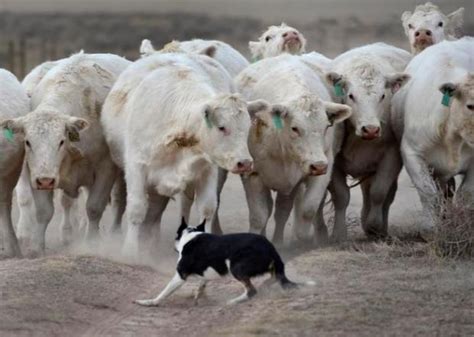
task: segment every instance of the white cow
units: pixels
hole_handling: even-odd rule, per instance
[[[137,61],[124,72],[115,85],[104,106],[102,121],[107,139],[115,162],[125,171],[127,195],[126,212],[128,227],[123,251],[136,256],[145,229],[160,220],[169,198],[186,190],[190,184],[195,190],[196,200],[200,221],[213,218],[217,202],[217,165],[235,173],[248,172],[252,167],[252,160],[246,144],[250,122],[246,103],[233,90],[232,82],[226,70],[217,62],[205,55],[177,53],[165,53],[150,56]]]
[[[12,133],[11,130],[4,127],[1,128],[0,143],[1,150],[0,153],[0,230],[2,231],[4,252],[8,257],[20,257],[21,253],[13,227],[11,218],[13,190],[19,178],[22,166],[24,155],[23,137],[19,134]],[[0,82],[2,83],[0,87],[0,121],[13,118],[18,118],[26,115],[30,110],[30,101],[25,91],[15,76],[6,70],[0,69]]]
[[[423,207],[422,230],[431,230],[433,225],[433,218],[437,213],[439,190],[435,180],[442,185],[447,183],[449,179],[459,174],[463,175],[460,193],[472,204],[474,197],[474,38],[466,37],[456,41],[445,41],[429,48],[418,55],[409,63],[406,71],[412,78],[408,85],[394,97],[393,112],[404,117],[404,130],[401,149],[405,166],[419,194]]]
[[[221,41],[211,40],[194,39],[189,41],[173,41],[164,46],[162,50],[156,51],[149,40],[146,39],[142,41],[140,48],[140,53],[144,58],[157,52],[183,52],[201,54],[205,54],[213,58],[222,64],[232,78],[233,78],[245,68],[247,67],[249,63],[245,57],[235,49],[228,44]]]
[[[413,13],[409,11],[405,11],[402,15],[401,19],[405,33],[409,39],[410,47],[413,54],[418,54],[426,48],[434,44],[436,44],[446,39],[453,39],[458,37],[462,29],[463,22],[464,8],[461,8],[447,15],[442,13],[439,7],[429,2],[422,5],[418,5]]]
[[[257,60],[265,58],[277,56],[284,53],[299,55],[305,52],[306,44],[306,40],[302,33],[301,33],[296,29],[284,23],[278,26],[273,25],[267,28],[267,30],[259,37],[258,41],[249,41],[249,47],[253,59]]]
[[[31,224],[30,230],[23,233],[29,237],[19,237],[31,248],[31,254],[41,254],[45,247],[45,230],[54,212],[53,199],[53,190],[59,188],[72,197],[77,197],[79,188],[84,185],[89,191],[86,207],[89,222],[87,236],[90,240],[98,236],[100,218],[108,201],[117,170],[111,159],[102,132],[99,120],[102,105],[117,76],[131,63],[118,56],[107,54],[86,54],[80,53],[65,60],[48,71],[33,92],[32,101],[33,112],[23,117],[3,121],[0,125],[4,128],[9,128],[25,137],[26,167],[36,208],[37,223]]]
[[[236,82],[239,91],[249,100],[264,99],[260,104],[249,110],[254,120],[251,129],[248,143],[255,165],[254,173],[242,177],[250,214],[250,231],[260,233],[264,231],[272,211],[273,203],[271,191],[276,191],[275,216],[276,229],[272,240],[278,243],[283,241],[284,227],[294,204],[295,210],[295,236],[300,239],[308,239],[307,234],[317,210],[323,199],[331,176],[334,156],[340,146],[342,135],[333,125],[343,121],[351,115],[351,107],[331,102],[331,96],[322,79],[297,56],[286,54],[265,59],[255,63],[238,75]]]
[[[353,108],[351,119],[345,122],[346,132],[343,146],[336,160],[331,188],[335,210],[335,222],[333,236],[334,241],[344,240],[347,236],[347,229],[345,224],[346,210],[349,203],[350,193],[346,180],[347,174],[362,181],[363,200],[364,204],[361,215],[362,227],[368,236],[387,236],[388,212],[397,188],[397,179],[402,166],[398,143],[395,139],[390,121],[391,97],[409,80],[409,75],[402,73],[411,56],[408,52],[382,43],[377,43],[351,50],[339,56],[333,61],[332,72],[327,74],[327,80],[334,89],[334,94]],[[317,219],[322,222],[321,214]]]
[[[19,237],[28,237],[27,231],[31,228],[31,224],[36,223],[36,212],[27,169],[23,169],[19,180],[15,190],[19,209],[19,217],[17,225],[17,233]],[[67,244],[71,241],[73,224],[78,224],[77,213],[77,202],[61,191],[60,196],[62,208],[61,237],[63,244]],[[48,61],[41,64],[36,67],[23,79],[22,84],[30,98],[32,96],[37,86],[48,72],[54,67],[66,59],[62,59],[55,61]]]

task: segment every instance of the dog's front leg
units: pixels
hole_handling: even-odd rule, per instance
[[[165,299],[182,286],[185,282],[178,273],[176,273],[172,279],[167,285],[163,291],[155,298],[153,299],[139,300],[133,301],[136,303],[140,305],[147,306],[155,306],[159,305],[160,302]]]
[[[207,283],[207,280],[205,279],[201,279],[198,287],[196,290],[194,297],[194,305],[198,305],[198,300],[204,295]]]

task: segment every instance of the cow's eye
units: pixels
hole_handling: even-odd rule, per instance
[[[467,105],[467,108],[472,111],[474,111],[474,104],[471,104]]]
[[[267,36],[266,35],[265,40],[267,43],[270,39],[271,41],[271,36]]]
[[[355,102],[355,98],[354,98],[353,94],[349,94],[348,96],[349,98],[350,99]]]
[[[385,99],[385,95],[384,93],[381,97],[380,101],[383,101]]]
[[[27,147],[31,148],[31,145],[29,141],[27,140],[26,139],[25,143]]]
[[[59,147],[62,147],[64,144],[64,140],[61,140],[59,144]]]
[[[226,128],[222,126],[217,128],[219,129],[218,130],[224,133],[226,132]]]
[[[443,27],[443,22],[439,22],[438,25],[438,27]]]
[[[291,129],[294,133],[299,135],[300,134],[300,130],[296,127],[292,127]]]
[[[411,29],[413,29],[414,28],[412,24],[408,24],[408,28]]]

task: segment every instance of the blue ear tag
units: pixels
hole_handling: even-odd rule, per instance
[[[443,106],[449,107],[450,105],[452,94],[450,91],[445,91],[442,98],[442,102],[441,102]]]
[[[339,82],[338,82],[334,84],[334,90],[336,97],[343,97],[344,95],[344,91],[342,87],[342,84]]]
[[[4,136],[7,140],[13,143],[14,141],[14,134],[12,129],[11,129],[8,128],[3,130]]]
[[[272,116],[272,118],[275,128],[280,130],[283,129],[283,122],[280,115],[276,115],[276,114]]]
[[[208,128],[210,129],[212,128],[212,124],[208,116],[206,114],[205,119],[205,121]]]

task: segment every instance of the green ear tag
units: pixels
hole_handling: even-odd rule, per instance
[[[280,130],[283,129],[283,122],[281,118],[281,116],[277,115],[273,115],[272,119],[274,124],[275,128]]]
[[[442,102],[441,102],[444,106],[448,107],[450,106],[451,96],[452,98],[452,93],[448,91],[445,91],[442,98]]]
[[[343,97],[344,95],[344,91],[340,82],[338,82],[334,84],[334,89],[336,97]]]
[[[206,124],[209,129],[213,128],[212,127],[212,124],[208,116],[206,114],[205,118]]]
[[[6,128],[8,129],[4,129],[4,135],[7,140],[13,143],[14,141],[14,134],[12,129]]]

